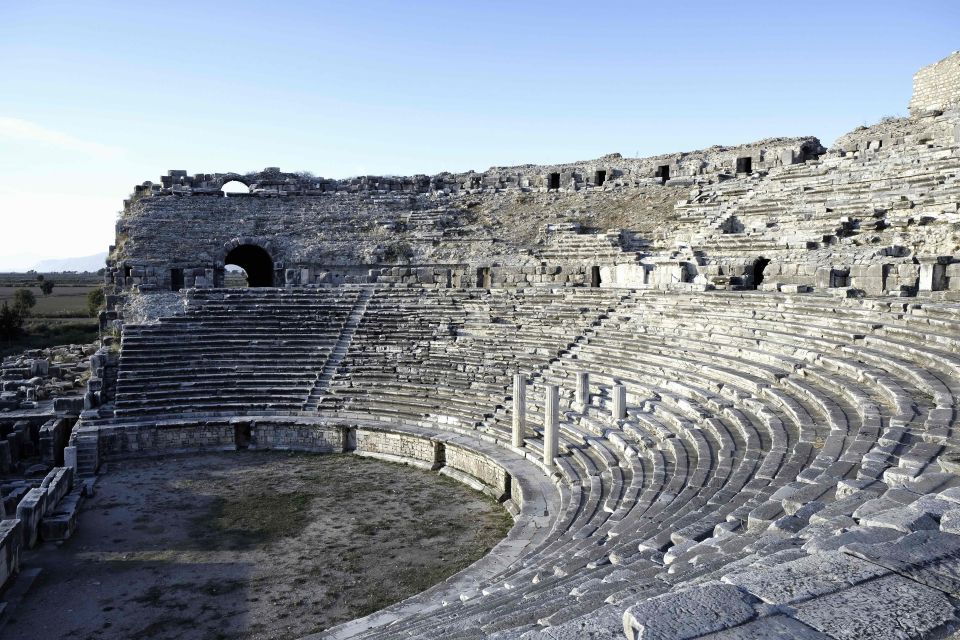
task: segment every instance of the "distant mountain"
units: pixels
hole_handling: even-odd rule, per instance
[[[38,272],[62,272],[66,271],[89,272],[95,272],[105,267],[106,252],[96,254],[82,257],[75,257],[59,259],[48,259],[38,262],[32,269]]]

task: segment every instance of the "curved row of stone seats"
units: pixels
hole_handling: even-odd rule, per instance
[[[903,344],[878,336],[865,337],[871,331],[883,331],[883,326],[875,322],[873,327],[863,327],[865,346],[837,343],[832,346],[856,355],[860,361],[856,366],[864,372],[870,363],[883,368],[889,373],[898,374],[906,381],[900,385],[892,375],[877,376],[877,381],[890,399],[900,405],[895,418],[901,422],[924,420],[928,428],[924,430],[923,438],[930,441],[946,438],[945,424],[952,416],[953,393],[942,381],[949,378],[953,367],[952,356],[943,352],[941,347],[921,347],[924,336],[916,335],[916,341],[905,349]],[[930,404],[906,401],[911,397],[916,400],[931,397],[934,402]],[[921,392],[911,394],[903,389],[917,386]],[[799,334],[808,330],[799,325],[796,330]]]
[[[330,396],[320,409],[375,413],[400,419],[435,421],[439,419],[472,427],[501,405],[510,381],[510,372],[522,361],[538,367],[565,348],[588,326],[613,308],[621,296],[615,292],[547,290],[445,292],[431,295],[420,289],[384,289],[371,301],[340,368],[341,373],[332,380]],[[424,297],[446,301],[446,306],[424,305]],[[396,380],[402,380],[407,384],[397,387]]]
[[[831,244],[841,235],[862,230],[882,229],[884,225],[899,225],[955,210],[956,197],[960,190],[956,172],[957,159],[960,154],[956,147],[937,147],[917,143],[849,154],[831,153],[818,160],[771,170],[762,183],[754,176],[713,184],[686,204],[677,207],[681,236],[689,239],[693,247],[723,254],[770,249]],[[720,231],[721,222],[735,217],[741,232]],[[801,234],[785,235],[784,230],[803,229]],[[876,223],[877,214],[884,219],[879,227]],[[704,226],[704,220],[717,222]],[[844,219],[857,221],[853,226]]]
[[[847,510],[853,511],[852,507],[848,503],[847,505],[843,505],[839,508]],[[728,321],[726,324],[727,327],[734,326],[739,327],[740,325],[736,323],[737,322],[732,323]],[[912,389],[911,392],[915,395],[923,395],[916,389]],[[771,626],[767,628],[768,632],[773,628],[774,622],[770,622]],[[890,474],[886,474],[883,476],[887,479],[890,479],[892,477]],[[811,518],[811,522],[816,517],[815,513]],[[932,478],[931,481],[940,481],[936,478]],[[838,501],[838,503],[842,503],[845,498]],[[929,460],[928,460],[922,464],[929,464]],[[863,503],[863,500],[859,500],[858,504]],[[905,385],[909,385],[909,382],[904,382]],[[829,381],[825,378],[824,378],[823,382]],[[819,532],[821,533],[821,538],[823,538],[823,532]],[[741,318],[738,322],[744,322]],[[818,508],[823,506],[821,505],[816,505]],[[801,534],[803,533],[803,529],[801,529]],[[897,408],[895,405],[894,409],[897,410]],[[917,376],[913,376],[915,380]],[[827,509],[832,508],[828,506]],[[660,637],[658,636],[651,636],[654,637]],[[867,495],[873,495],[872,493]],[[730,637],[736,637],[735,635]],[[756,337],[754,335],[754,340]],[[821,525],[824,523],[820,523]],[[836,516],[831,516],[834,517]]]
[[[870,352],[843,350],[862,342],[847,327],[798,304],[795,315],[787,309],[794,301],[781,297],[736,298],[744,310],[717,294],[688,299],[652,294],[636,303],[645,310],[636,336],[620,317],[631,313],[625,309],[543,371],[542,378],[568,389],[563,399],[562,450],[571,463],[560,467],[576,491],[597,496],[592,509],[578,509],[586,523],[567,517],[574,534],[559,534],[557,543],[482,594],[448,606],[443,615],[414,618],[390,627],[390,636],[571,638],[587,632],[619,638],[624,607],[638,601],[627,616],[628,630],[649,637],[693,637],[746,624],[740,631],[767,637],[798,630],[815,634],[814,627],[786,615],[772,616],[757,606],[749,613],[724,616],[724,607],[760,602],[751,592],[716,590],[715,582],[731,572],[752,573],[817,555],[824,544],[882,536],[873,515],[899,509],[926,487],[948,486],[956,480],[932,471],[930,454],[907,458],[920,473],[909,477],[897,474],[899,457],[890,456],[883,471],[861,478],[863,453],[913,438],[912,429],[925,430],[923,396],[934,386],[923,368],[898,355],[883,368]],[[620,382],[629,386],[627,419],[614,421],[610,415],[612,386]],[[572,401],[576,372],[590,371],[595,391],[586,407]],[[596,503],[601,495],[619,496],[623,517],[597,516]],[[937,405],[951,402],[956,379],[941,371]],[[712,329],[696,322],[699,312],[709,306],[728,314]],[[561,561],[587,552],[593,559],[576,572],[557,571]],[[528,424],[542,420],[542,406],[528,398]],[[712,627],[682,626],[692,610],[694,619],[716,617]],[[621,475],[610,472],[610,490],[594,474],[612,467],[615,459]],[[824,617],[824,630],[837,630],[839,615]],[[882,323],[876,312],[857,308],[874,326]],[[754,312],[769,302],[777,320]],[[710,593],[728,594],[710,609]],[[783,336],[765,329],[768,322],[779,324]],[[632,486],[616,490],[613,485],[630,477]],[[928,354],[919,338],[910,349]],[[830,583],[829,574],[806,578]],[[881,627],[896,638],[897,626]],[[670,309],[682,301],[690,308]],[[537,451],[538,437],[527,444]],[[610,445],[582,448],[601,441]],[[710,343],[721,336],[720,349]]]
[[[565,459],[558,461],[559,472],[569,482],[572,489],[564,494],[563,515],[557,527],[558,532],[562,531],[567,536],[579,535],[585,539],[592,533],[590,524],[605,505],[615,504],[622,499],[622,490],[616,488],[624,485],[619,467],[613,463],[614,454],[595,442],[591,450],[573,448],[569,461]],[[392,371],[395,367],[387,361],[371,367],[365,367],[360,371]],[[600,471],[600,467],[612,467],[618,474],[615,483],[612,471],[608,482],[600,477],[606,470]],[[566,327],[558,345],[570,342],[570,327]],[[379,415],[380,404],[366,407],[372,415]],[[580,311],[570,315],[571,320],[582,322]],[[429,364],[421,361],[418,371],[431,370]],[[530,447],[536,450],[541,446],[537,440],[531,438]],[[499,336],[499,340],[509,342],[510,333]],[[422,416],[413,413],[404,417],[415,420]],[[418,327],[424,325],[422,318],[416,314]],[[513,322],[507,329],[515,331],[518,323]],[[500,385],[501,397],[497,399],[501,402],[505,385]],[[418,390],[427,390],[427,385],[413,387]],[[582,307],[584,300],[577,300],[576,304]],[[409,387],[409,381],[404,380],[403,387]],[[497,375],[505,378],[506,370]],[[372,312],[371,319],[376,318],[377,314]],[[397,353],[389,348],[388,353]],[[548,298],[549,302],[553,303],[553,298]],[[405,419],[402,415],[396,419]],[[448,384],[451,378],[447,375]],[[454,424],[447,427],[455,428]]]
[[[322,368],[342,332],[345,321],[358,296],[359,289],[286,290],[264,289],[234,290],[191,290],[184,315],[163,318],[155,324],[125,326],[123,331],[115,408],[117,417],[147,416],[156,413],[179,413],[252,410],[287,412],[299,410],[311,391]]]
[[[941,603],[956,596],[915,573],[913,560],[861,581],[837,581],[817,566],[849,565],[848,557],[892,558],[913,543],[905,537],[942,528],[947,536],[957,477],[943,472],[956,446],[953,424],[960,369],[960,314],[948,305],[757,294],[679,294],[572,289],[453,291],[378,288],[369,301],[315,417],[459,434],[539,461],[544,449],[544,384],[560,386],[559,455],[550,476],[560,495],[551,530],[514,559],[442,603],[420,600],[421,608],[399,605],[377,615],[390,626],[360,621],[330,632],[330,637],[517,638],[622,637],[623,631],[643,637],[732,637],[793,632],[842,637],[827,604],[857,601],[909,572],[905,603],[920,593],[932,599],[939,618],[915,622],[908,604],[890,604],[914,627],[878,626],[877,637],[908,637],[955,624]],[[511,448],[511,375],[517,368],[528,374],[524,448]],[[797,600],[769,594],[753,576],[769,576],[769,583],[797,578],[811,594]],[[254,402],[219,403],[223,414],[283,413],[287,407],[259,409]],[[590,393],[583,403],[575,390],[580,372],[590,373]],[[187,405],[195,412],[217,387],[213,381]],[[153,364],[160,375],[175,375],[170,360]],[[271,314],[283,308],[283,300],[272,302]],[[191,324],[182,318],[173,335]]]
[[[570,609],[566,598],[570,585],[561,583],[560,585],[548,587],[554,589],[560,588],[562,590],[555,594],[553,601],[558,610],[546,617],[555,622],[559,621],[557,616],[560,615],[560,611],[565,611],[565,615],[569,615]],[[484,628],[491,629],[495,626],[502,626],[510,620],[514,619],[518,616],[521,618],[530,616],[530,613],[519,613],[513,616],[504,616],[500,615],[501,611],[488,614],[497,620],[494,626],[492,622]],[[572,446],[570,448],[573,459],[581,463],[586,469],[595,466],[588,462],[584,464],[583,461],[590,459],[585,456],[577,456],[578,449]],[[583,580],[585,571],[581,570],[564,579],[568,582]],[[561,536],[558,540],[558,548],[571,548]],[[608,450],[609,457],[602,456],[609,467],[610,463],[609,460],[613,458],[613,452]],[[541,600],[538,609],[539,612],[543,613],[547,605]],[[593,524],[591,533],[598,531],[603,528],[603,523],[598,526]],[[609,562],[601,562],[600,567],[607,567],[606,571],[611,571]],[[595,513],[595,506],[598,501],[594,499],[594,510],[587,511],[587,515],[592,518],[592,514]],[[589,486],[594,489],[599,483],[602,487],[602,482],[592,481]],[[677,478],[681,478],[683,474],[672,474],[675,482]],[[444,628],[440,635],[448,635],[449,629]],[[508,606],[512,600],[508,598],[503,605]],[[683,459],[681,455],[676,454],[674,458],[679,460]],[[588,541],[588,545],[596,547],[596,543]],[[583,531],[585,528],[571,529],[575,531]],[[513,587],[511,592],[515,594],[517,587]],[[665,477],[667,473],[660,473],[661,478]],[[550,562],[549,560],[545,568],[549,569]],[[541,590],[548,588],[547,586],[538,588]],[[635,495],[637,487],[633,486],[634,493]],[[565,431],[572,431],[568,426]],[[588,474],[596,472],[588,470]],[[542,579],[536,584],[542,584]],[[591,579],[600,579],[598,576]],[[615,478],[615,473],[610,475]]]

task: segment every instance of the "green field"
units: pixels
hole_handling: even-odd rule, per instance
[[[0,343],[0,355],[7,355],[28,349],[75,343],[90,343],[98,337],[98,320],[89,315],[87,307],[87,294],[101,285],[102,276],[96,274],[58,273],[42,274],[46,280],[55,282],[55,286],[51,294],[45,295],[41,292],[37,274],[13,273],[0,273],[0,303],[11,302],[16,288],[28,288],[34,295],[37,302],[25,327],[27,333],[8,343]]]

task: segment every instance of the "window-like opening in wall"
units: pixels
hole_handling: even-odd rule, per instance
[[[251,425],[248,423],[234,424],[234,433],[236,449],[240,450],[249,448],[251,441]]]
[[[548,189],[560,189],[560,173],[550,173],[548,179]]]
[[[221,188],[221,190],[225,197],[231,194],[244,193],[250,193],[250,190],[248,186],[242,182],[236,180],[232,180],[225,183]]]
[[[736,159],[736,173],[752,173],[752,157],[742,157]]]
[[[590,286],[594,288],[599,288],[601,283],[600,266],[591,266],[591,282]]]
[[[247,287],[274,287],[274,267],[273,260],[267,251],[256,245],[240,245],[229,252],[224,260],[225,265],[233,265],[243,270],[246,275]]]
[[[663,182],[665,182],[670,179],[670,165],[661,165],[656,168],[654,178],[661,178]]]
[[[184,270],[181,268],[175,268],[170,270],[171,282],[171,291],[179,291],[184,288]]]
[[[123,269],[123,278],[127,278],[131,277],[132,269],[130,266],[124,264]]]
[[[477,268],[477,282],[476,286],[479,288],[483,288],[487,289],[491,288],[492,284],[491,269],[488,267]]]
[[[235,265],[230,265],[225,267],[222,280],[215,286],[229,288],[246,288],[248,285],[248,276],[245,270]]]
[[[594,180],[595,186],[600,187],[605,183],[607,172],[604,170],[599,170],[595,172],[595,178]]]
[[[754,264],[753,269],[753,283],[756,288],[764,281],[764,271],[771,261],[761,256]]]

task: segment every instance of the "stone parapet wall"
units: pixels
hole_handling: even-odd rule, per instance
[[[447,443],[444,448],[444,459],[447,466],[476,478],[493,489],[498,496],[511,496],[510,476],[508,472],[495,461],[474,451],[462,447]]]
[[[910,105],[910,112],[914,114],[932,110],[942,110],[960,105],[960,50],[939,61],[923,68],[914,75],[913,84],[913,93]]]
[[[437,443],[425,438],[405,433],[367,427],[361,427],[356,430],[356,453],[391,459],[409,461],[428,468],[439,466],[438,451]]]
[[[346,436],[344,428],[307,421],[298,421],[295,417],[274,419],[252,417],[241,419],[224,419],[164,421],[95,427],[99,457],[98,462],[135,457],[210,451],[228,451],[240,448],[309,451],[323,453],[342,452],[345,446]],[[242,442],[238,445],[238,430],[240,430]]]

